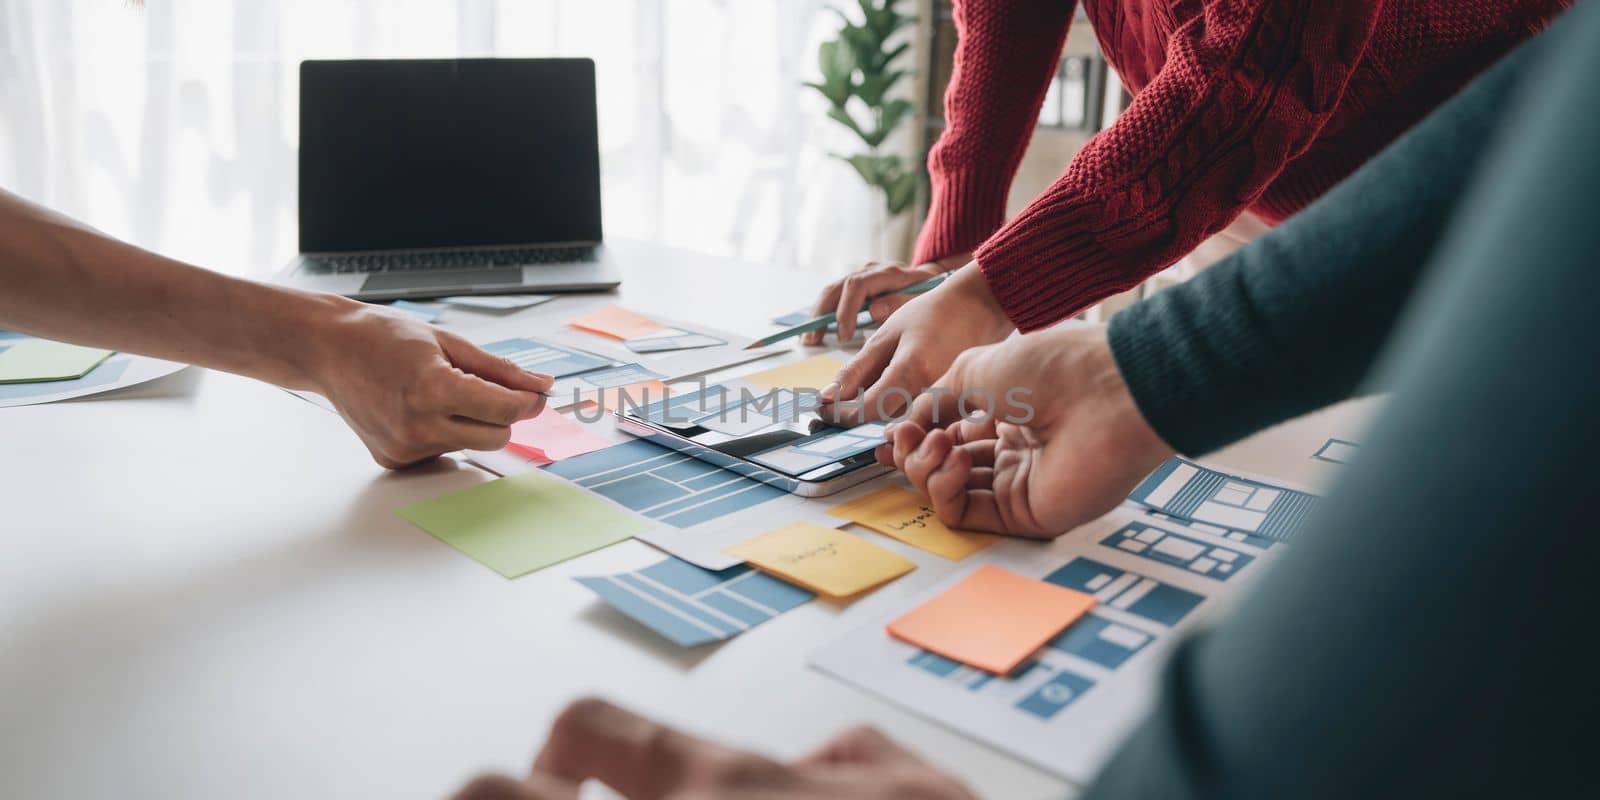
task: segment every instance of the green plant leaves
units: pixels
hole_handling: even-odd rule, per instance
[[[828,116],[848,128],[870,149],[869,153],[838,157],[850,163],[867,184],[884,192],[886,207],[892,217],[911,207],[921,178],[918,170],[908,168],[899,155],[879,155],[877,149],[917,110],[913,101],[903,98],[888,99],[890,95],[911,71],[894,66],[909,51],[909,41],[890,42],[915,21],[913,16],[898,11],[899,0],[855,0],[860,13],[859,22],[841,8],[832,8],[842,22],[836,39],[820,44],[817,59],[822,80],[804,84],[822,94],[829,102]],[[864,124],[859,113],[864,110],[869,124]],[[852,112],[851,98],[861,101]]]

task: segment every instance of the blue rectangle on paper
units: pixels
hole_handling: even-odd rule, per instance
[[[729,638],[813,599],[813,595],[742,565],[719,571],[706,570],[673,557],[634,572],[608,576],[582,577],[576,579],[615,608],[680,645],[692,646]]]
[[[1110,669],[1115,669],[1154,640],[1152,634],[1114,623],[1099,615],[1091,613],[1085,616],[1047,643],[1047,647],[1077,656]],[[1102,637],[1102,633],[1114,625],[1134,632],[1146,638],[1135,647],[1130,648],[1122,644],[1110,641]]]
[[[726,637],[702,628],[671,613],[650,601],[604,577],[581,577],[576,579],[618,610],[681,646],[693,646],[719,640]]]
[[[708,590],[751,570],[748,566],[742,564],[719,571],[708,570],[680,559],[668,558],[650,567],[638,570],[638,573],[685,595],[692,595]]]
[[[1016,704],[1019,709],[1041,719],[1048,720],[1078,699],[1095,684],[1092,680],[1061,669],[1052,678]]]
[[[731,635],[741,631],[741,627],[725,620],[707,611],[705,607],[651,585],[634,574],[615,575],[616,581],[642,594],[655,599],[665,605],[671,606],[708,627],[722,632],[724,636]]]
[[[720,591],[708,593],[698,598],[707,605],[752,626],[769,619],[770,615],[729,593]]]
[[[648,474],[635,475],[601,485],[588,487],[593,491],[633,510],[639,511],[670,501],[688,494],[687,490]]]
[[[128,358],[114,358],[94,368],[87,374],[77,379],[45,382],[10,384],[0,384],[0,400],[10,400],[72,392],[92,388],[110,386],[120,380],[132,363]]]
[[[679,528],[686,528],[752,507],[785,495],[781,490],[771,486],[744,479],[740,482],[745,484],[743,491],[722,497],[707,504],[692,508],[675,515],[661,518],[661,521]]]
[[[747,599],[778,612],[783,612],[799,606],[811,600],[815,596],[811,592],[762,573],[757,572],[737,581],[730,582],[724,590]]]
[[[668,480],[676,482],[685,482],[709,474],[730,474],[715,465],[695,459],[690,458],[683,461],[652,470],[653,474]]]
[[[947,677],[962,667],[958,662],[927,651],[920,651],[911,658],[908,663],[938,677]]]

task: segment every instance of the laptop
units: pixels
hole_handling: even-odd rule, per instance
[[[485,294],[603,290],[619,285],[618,271],[603,242],[594,63],[588,59],[463,59],[459,60],[309,60],[301,63],[298,215],[300,252],[281,278],[288,285],[370,300]]]

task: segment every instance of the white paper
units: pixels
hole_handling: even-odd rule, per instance
[[[1178,633],[1214,613],[1227,595],[1236,595],[1248,580],[1216,580],[1159,562],[1153,554],[1138,555],[1110,546],[1128,525],[1167,525],[1130,508],[1122,508],[1045,546],[1009,539],[962,562],[951,576],[927,592],[820,649],[809,660],[814,667],[1055,774],[1080,783],[1090,780],[1147,710],[1154,695],[1159,670]],[[1083,589],[1093,592],[1103,601],[1058,638],[1032,656],[1033,667],[1016,678],[985,678],[985,673],[935,657],[887,635],[887,623],[949,587],[986,561],[1041,580],[1074,561]],[[1158,609],[1173,595],[1194,602],[1175,624],[1163,624],[1145,604]],[[1218,538],[1214,541],[1254,557],[1246,569],[1252,573],[1271,558],[1266,552]],[[1111,569],[1103,573],[1088,566],[1092,561]],[[1168,526],[1171,531],[1194,535],[1179,526]]]

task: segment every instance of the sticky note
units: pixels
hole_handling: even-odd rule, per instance
[[[625,397],[630,409],[636,406],[641,408],[670,396],[670,387],[658,380],[651,380],[627,385],[593,390],[579,396],[577,405],[584,407],[598,405],[604,411],[612,411],[621,408]]]
[[[934,653],[995,674],[1009,674],[1032,653],[1097,604],[1093,596],[1020,575],[986,563],[959,582],[886,626],[892,636]]]
[[[843,359],[830,355],[819,355],[801,361],[744,376],[742,380],[756,386],[769,389],[780,388],[805,388],[819,391],[833,382],[835,375],[847,364]]]
[[[901,487],[890,486],[828,510],[827,514],[853,522],[921,549],[954,561],[959,561],[994,544],[999,537],[991,535],[951,528],[942,523],[920,495]]]
[[[611,440],[592,432],[579,423],[547,406],[538,416],[512,424],[511,442],[506,448],[519,456],[542,464],[546,464],[608,447],[612,444]]]
[[[87,347],[40,339],[25,339],[8,346],[0,355],[0,384],[45,382],[71,380],[83,377],[111,356],[114,351]]]
[[[814,594],[742,564],[718,571],[708,570],[680,559],[670,557],[651,566],[622,574],[574,578],[611,606],[677,644],[688,647],[724,640],[810,601]]]
[[[611,304],[569,321],[568,326],[600,335],[621,340],[637,338],[668,330],[667,326],[639,314],[616,305]]]
[[[627,539],[649,528],[652,524],[560,478],[537,470],[485,483],[401,509],[397,514],[453,547],[509,579]]]
[[[725,553],[744,559],[752,566],[790,581],[820,594],[835,598],[850,597],[900,576],[916,568],[914,563],[893,552],[859,537],[834,529],[808,523],[792,523],[737,545],[723,549]]]

